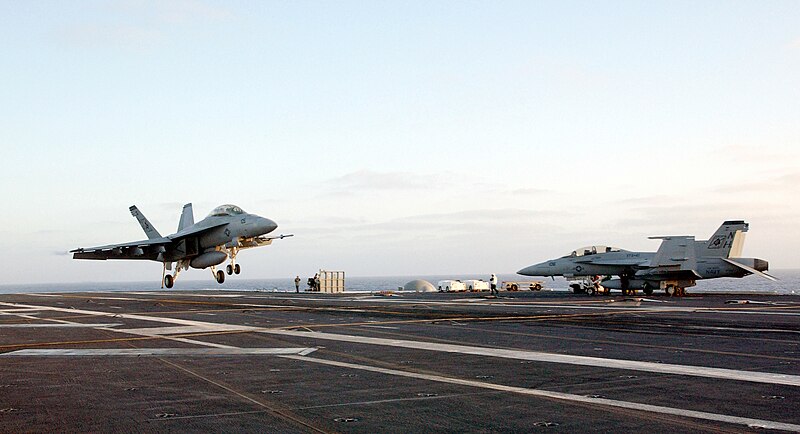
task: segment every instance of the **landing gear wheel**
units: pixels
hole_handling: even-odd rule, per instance
[[[597,294],[597,290],[596,288],[592,286],[593,287],[588,288],[588,290],[587,290],[589,295],[593,296]]]
[[[222,284],[225,280],[225,272],[224,274],[222,270],[217,270],[216,273],[216,281],[220,284]]]
[[[233,269],[234,273],[238,275],[241,271],[241,268],[239,264],[235,264]]]
[[[167,273],[164,277],[164,286],[167,288],[172,288],[174,284],[174,279],[172,275],[168,274]]]
[[[668,296],[673,296],[675,293],[675,288],[671,286],[667,286],[666,288],[665,286],[665,294]]]
[[[226,271],[228,275],[232,275],[233,273],[233,268],[229,263],[226,267]]]

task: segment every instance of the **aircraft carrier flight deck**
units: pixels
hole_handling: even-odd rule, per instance
[[[676,297],[587,296],[552,292],[501,293],[501,298],[487,298],[484,293],[398,293],[393,296],[217,291],[165,291],[157,292],[103,292],[0,295],[0,432],[159,432],[172,431],[243,432],[701,432],[800,431],[800,297],[733,293]]]

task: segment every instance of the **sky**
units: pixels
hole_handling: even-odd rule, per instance
[[[279,223],[278,233],[296,234],[271,246],[242,253],[238,258],[246,278],[306,276],[321,268],[346,271],[351,276],[442,275],[452,273],[507,273],[593,243],[655,252],[654,235],[693,235],[706,240],[725,219],[745,219],[751,224],[743,255],[770,260],[771,269],[800,268],[800,2],[794,1],[246,1],[0,1],[0,194],[0,235],[6,283],[157,280],[162,266],[154,262],[71,260],[67,250],[146,238],[127,208],[135,203],[163,235],[175,232],[183,203],[193,203],[197,221],[218,205],[229,202]],[[207,271],[195,270],[183,278],[210,279]]]

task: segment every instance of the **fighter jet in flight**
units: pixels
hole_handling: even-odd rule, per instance
[[[132,215],[138,220],[148,239],[140,241],[86,248],[80,248],[70,251],[75,259],[105,260],[110,259],[149,260],[163,262],[162,287],[172,288],[181,270],[186,270],[190,267],[198,269],[210,268],[216,281],[221,284],[226,278],[222,270],[216,270],[216,266],[230,259],[226,269],[228,275],[241,273],[241,266],[235,262],[239,250],[269,245],[276,239],[282,239],[293,235],[265,236],[277,229],[277,224],[270,219],[247,213],[236,205],[222,205],[216,208],[205,218],[195,224],[191,203],[184,205],[176,233],[162,237],[135,205],[129,208]],[[172,270],[172,263],[176,264],[174,275],[167,274],[166,270]]]
[[[600,285],[606,289],[621,289],[624,295],[632,295],[639,289],[649,296],[656,289],[664,290],[667,295],[685,296],[685,288],[695,286],[696,280],[723,277],[743,277],[754,273],[770,280],[777,280],[764,272],[768,270],[768,262],[760,259],[740,257],[748,224],[741,219],[724,222],[708,241],[695,240],[694,236],[679,236],[649,237],[663,240],[657,252],[634,252],[606,246],[590,246],[573,251],[568,255],[523,268],[517,274],[529,276],[563,276],[568,278],[595,276],[595,285],[589,289],[589,293],[599,292]],[[599,276],[619,276],[600,282]]]

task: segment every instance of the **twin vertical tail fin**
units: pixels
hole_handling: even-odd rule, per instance
[[[182,213],[180,219],[177,231],[178,232],[194,224],[193,209],[191,203],[187,203],[189,204],[184,205]]]
[[[137,219],[148,238],[149,239],[162,238],[158,231],[154,228],[148,220],[138,209],[135,205],[129,208],[132,215]]]
[[[163,238],[160,234],[149,221],[138,209],[135,205],[129,208],[132,215],[137,219],[148,238],[148,239]],[[194,224],[193,210],[191,202],[185,205],[184,205],[178,226],[178,232]]]
[[[728,258],[733,257],[741,257],[746,232],[747,232],[750,225],[743,220],[726,220],[707,242],[702,250],[702,254],[697,256]]]

